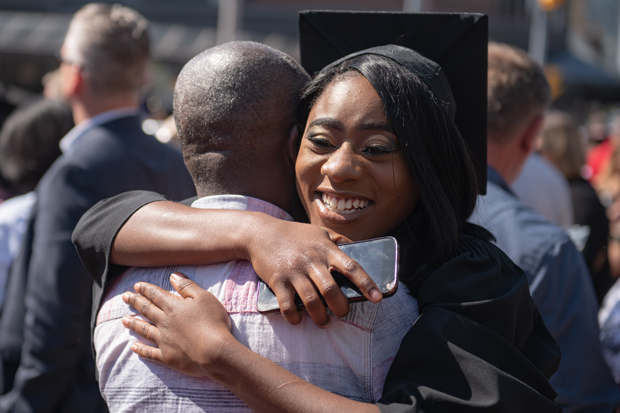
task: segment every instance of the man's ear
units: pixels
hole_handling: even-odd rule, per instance
[[[66,96],[71,97],[80,94],[83,90],[85,86],[85,82],[84,73],[82,69],[77,65],[71,64],[67,69],[69,72],[69,76],[65,77],[66,85],[64,85],[66,93]]]
[[[294,166],[296,161],[299,149],[299,131],[301,125],[296,124],[290,129],[286,144],[286,150],[287,156]]]
[[[533,152],[536,148],[536,141],[539,133],[542,127],[544,119],[544,114],[539,114],[532,119],[529,124],[527,128],[522,136],[521,143],[521,147],[523,151],[529,154]]]

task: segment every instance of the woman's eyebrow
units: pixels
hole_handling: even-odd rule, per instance
[[[344,126],[342,122],[336,119],[332,118],[320,118],[313,120],[308,126],[308,128],[319,126],[320,126],[333,129],[340,131],[344,129]]]
[[[392,129],[389,123],[385,122],[377,121],[364,121],[359,125],[358,129],[361,130],[378,130],[393,133]]]

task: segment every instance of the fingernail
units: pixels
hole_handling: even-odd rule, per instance
[[[137,292],[140,288],[141,284],[139,282],[134,285],[134,288]]]
[[[383,296],[381,292],[377,289],[375,289],[373,288],[370,292],[370,294],[372,301],[377,302],[381,300]]]
[[[137,343],[134,343],[131,347],[132,351],[133,351],[137,353],[138,351],[138,347]]]
[[[176,282],[180,281],[185,278],[183,277],[177,273],[172,273],[170,277],[172,281],[176,281]]]
[[[326,323],[320,326],[319,327],[319,328],[324,329],[328,328],[330,326],[331,322],[331,317],[328,317],[328,319]]]
[[[129,319],[128,317],[124,317],[122,320],[123,325],[126,327],[129,325]]]
[[[127,292],[125,292],[122,296],[122,300],[126,303],[128,303],[130,296],[131,295]]]

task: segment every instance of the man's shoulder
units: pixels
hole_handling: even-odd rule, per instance
[[[79,142],[77,142],[74,149],[68,157],[79,159],[87,159],[93,161],[110,157],[130,157],[140,153],[146,152],[153,153],[154,151],[177,156],[181,156],[179,151],[158,141],[153,137],[145,134],[141,129],[139,121],[133,117],[125,119],[121,119],[92,127],[85,131]]]
[[[71,152],[59,157],[57,169],[64,169],[68,171],[84,171],[93,185],[99,183],[105,186],[115,183],[125,191],[133,189],[147,189],[163,191],[170,196],[181,199],[191,195],[193,184],[184,164],[182,155],[179,150],[161,143],[151,136],[145,134],[137,121],[122,123],[118,120],[94,127],[86,131]],[[177,186],[183,189],[187,188],[191,190],[178,194],[174,191],[170,194],[170,189],[175,187],[172,183],[173,179],[177,181]],[[117,194],[104,191],[106,197]]]
[[[510,234],[525,236],[530,233],[538,234],[541,231],[550,235],[559,236],[565,235],[563,229],[550,221],[526,205],[513,195],[495,184],[488,182],[486,195],[478,197],[476,208],[473,215],[473,221],[491,230],[502,224],[515,224],[510,230]]]
[[[472,221],[486,228],[494,234],[497,240],[497,245],[518,265],[523,268],[530,277],[537,271],[544,258],[558,245],[571,242],[562,228],[551,222],[518,200],[515,196],[489,181],[487,188],[487,195],[478,197],[477,207],[472,217]]]
[[[170,275],[174,272],[181,272],[191,279],[202,288],[209,291],[221,301],[223,301],[225,293],[234,293],[233,287],[244,289],[234,282],[229,283],[229,291],[224,291],[224,285],[230,277],[234,278],[241,274],[248,279],[257,281],[258,277],[253,270],[252,266],[246,261],[230,261],[228,262],[198,266],[133,267],[131,267],[108,283],[105,287],[104,297],[97,315],[96,325],[132,314],[132,310],[119,298],[126,292],[134,290],[134,285],[138,282],[147,282],[172,293],[176,293],[170,281]]]

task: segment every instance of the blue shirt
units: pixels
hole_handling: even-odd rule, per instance
[[[560,347],[562,354],[562,359],[557,372],[549,381],[558,394],[556,400],[563,408],[565,413],[586,412],[612,412],[620,403],[620,392],[603,358],[601,351],[597,318],[598,307],[589,272],[582,256],[562,229],[520,202],[497,171],[489,166],[488,171],[487,196],[478,196],[478,204],[470,221],[483,226],[492,232],[497,238],[496,244],[527,274],[531,295],[547,327]]]

